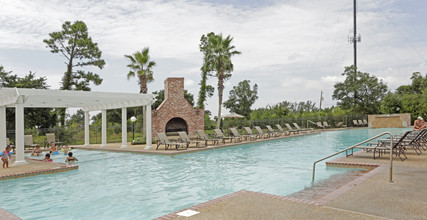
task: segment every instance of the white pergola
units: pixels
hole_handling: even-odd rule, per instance
[[[15,164],[25,164],[24,151],[24,108],[81,108],[85,113],[85,145],[89,147],[89,112],[101,110],[102,114],[102,138],[101,147],[107,146],[107,129],[106,110],[122,108],[122,148],[127,147],[127,107],[147,106],[146,117],[146,149],[152,149],[151,124],[151,105],[155,100],[154,96],[150,94],[119,93],[103,92],[81,91],[56,90],[36,89],[10,88],[0,88],[0,150],[6,146],[6,108],[11,107],[15,108],[15,132],[16,160]]]

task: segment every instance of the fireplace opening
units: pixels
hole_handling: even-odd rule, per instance
[[[186,121],[181,118],[177,117],[175,117],[168,121],[168,122],[166,125],[166,130],[165,128],[166,133],[173,132],[186,131],[184,132],[188,133],[188,127]]]

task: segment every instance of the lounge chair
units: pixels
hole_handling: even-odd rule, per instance
[[[316,122],[316,125],[321,128],[325,129],[325,126],[321,123],[323,122]]]
[[[368,125],[368,121],[365,119],[361,120],[363,121],[364,125]]]
[[[241,141],[243,137],[245,141],[246,140],[248,139],[248,138],[253,140],[257,138],[253,135],[248,135],[250,134],[245,135],[241,135],[236,128],[230,128],[230,130],[232,133],[234,137],[240,137],[240,141]]]
[[[241,138],[239,137],[226,137],[220,129],[214,129],[216,139],[217,138],[218,138],[222,139],[222,143],[223,141],[224,145],[227,139],[230,140],[230,144],[233,140],[233,139],[237,141],[241,140]]]
[[[188,146],[186,143],[169,142],[169,140],[165,133],[157,133],[158,140],[156,149],[157,151],[160,145],[165,145],[165,150],[169,150],[167,149],[171,146],[175,146],[176,150],[179,150],[179,147],[185,147],[186,150]]]
[[[208,141],[211,141],[213,145],[214,144],[216,143],[216,145],[218,145],[220,140],[221,139],[209,139],[205,132],[202,130],[196,130],[198,137],[200,140],[205,141],[205,145],[207,146],[208,145]]]
[[[251,128],[247,127],[244,127],[245,130],[248,135],[251,135],[255,137],[255,138],[259,138],[261,136],[258,134],[254,134]]]
[[[306,129],[304,129],[300,128],[298,124],[297,123],[293,123],[294,127],[299,131],[305,133],[310,132]]]
[[[355,147],[361,149],[368,151],[373,151],[373,158],[376,159],[376,152],[378,152],[378,157],[379,157],[386,151],[390,151],[390,149],[403,161],[403,160],[407,159],[407,157],[403,150],[405,150],[403,145],[404,141],[407,137],[412,131],[408,131],[403,135],[398,139],[399,140],[393,141],[393,145],[394,146],[390,147],[390,140],[388,139],[380,140],[375,144],[368,144],[367,146],[363,146]],[[345,156],[349,156],[353,155],[353,148],[351,154],[347,154],[347,151]]]
[[[258,126],[254,126],[254,127],[258,133],[260,137],[267,138],[271,137],[270,136],[270,134],[268,133],[264,133],[262,129]]]
[[[190,144],[195,143],[197,148],[198,146],[199,148],[199,146],[201,142],[202,141],[199,141],[191,140],[185,131],[181,131],[177,133],[180,137],[181,141],[182,141],[187,144],[187,146],[188,148]],[[206,144],[205,146],[207,146]]]
[[[361,124],[359,124],[357,120],[353,120],[354,127],[355,126],[361,126]]]
[[[294,133],[294,134],[298,134],[299,132],[299,131],[294,129],[289,125],[291,124],[285,123],[286,128],[287,126],[288,131]]]
[[[336,127],[340,128],[341,127],[346,127],[343,122],[337,122],[336,125]]]
[[[30,149],[35,147],[37,145],[33,143],[33,139],[32,135],[24,135],[24,148],[30,148]]]
[[[360,126],[364,126],[365,125],[362,120],[357,120]]]
[[[290,135],[290,132],[286,131],[282,128],[280,124],[276,124],[277,129],[278,127],[279,132],[284,134],[285,135]]]
[[[53,133],[46,133],[46,141],[45,146],[49,147],[51,143],[54,143],[55,145],[59,145],[63,142],[57,142],[55,136],[55,134]]]
[[[323,124],[325,128],[332,127],[327,123],[329,122],[324,121]]]
[[[409,146],[413,148],[415,152],[419,155],[422,153],[421,149],[426,150],[423,145],[424,145],[425,137],[427,133],[427,129],[424,129],[418,132],[419,133],[414,132],[412,133],[416,133],[416,135],[408,138],[407,140],[403,142],[404,147]]]
[[[270,125],[266,125],[266,127],[271,135],[276,136],[274,137],[278,137],[283,133],[279,132],[274,131],[274,130]]]

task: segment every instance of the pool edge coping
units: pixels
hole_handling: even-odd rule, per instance
[[[2,218],[2,220],[21,220],[21,218],[2,208],[0,208],[0,215]]]
[[[79,165],[70,165],[63,163],[55,163],[60,165],[62,166],[51,168],[39,169],[30,171],[14,173],[10,174],[0,175],[0,181],[12,179],[24,178],[26,177],[39,175],[56,173],[69,171],[78,169]],[[30,158],[24,158],[27,160],[42,161],[42,160]]]
[[[250,194],[262,197],[267,197],[272,199],[276,199],[299,203],[310,205],[319,206],[323,206],[342,195],[351,189],[355,187],[364,181],[377,174],[381,171],[387,168],[387,164],[363,163],[353,163],[337,161],[327,161],[326,164],[335,166],[348,168],[348,166],[357,167],[368,167],[372,168],[370,171],[342,185],[336,189],[322,197],[318,199],[314,200],[310,200],[277,195],[268,193],[258,192],[247,190],[240,190],[205,202],[188,207],[178,211],[155,218],[155,220],[168,220],[173,219],[179,217],[177,213],[190,209],[196,211],[202,208],[214,205],[220,202],[225,201],[242,194]],[[304,189],[299,191],[306,190]],[[336,160],[340,158],[334,159]]]

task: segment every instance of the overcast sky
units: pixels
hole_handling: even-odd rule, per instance
[[[128,67],[124,54],[130,54],[149,46],[151,57],[157,64],[154,70],[155,81],[148,86],[150,93],[164,88],[164,80],[168,77],[185,77],[185,86],[197,99],[198,95],[202,57],[198,47],[201,35],[213,32],[234,37],[234,46],[243,53],[233,57],[234,69],[233,76],[225,83],[224,101],[228,99],[229,90],[243,80],[247,79],[259,85],[259,98],[255,104],[255,108],[284,101],[312,101],[319,104],[320,92],[323,91],[325,100],[322,106],[330,107],[336,103],[332,98],[334,82],[343,81],[341,74],[345,67],[353,64],[353,47],[348,41],[353,24],[353,0],[347,0],[236,0],[232,1],[220,0],[181,0],[177,1],[155,0],[0,0],[0,64],[7,70],[22,76],[30,71],[35,72],[38,77],[45,76],[51,89],[59,89],[61,77],[66,70],[65,58],[58,54],[51,54],[42,41],[52,32],[61,30],[63,22],[81,20],[87,24],[90,36],[99,46],[107,65],[103,70],[95,70],[103,79],[102,86],[92,86],[92,91],[129,92],[140,92],[136,78],[127,81]],[[358,46],[358,65],[360,71],[368,72],[384,80],[392,91],[402,84],[409,84],[412,73],[417,71],[426,74],[427,50],[427,16],[425,12],[427,1],[413,0],[359,0],[358,5],[358,30],[363,40]],[[218,99],[216,94],[208,100],[207,107],[216,116]],[[211,78],[208,83],[216,87],[216,78]]]

